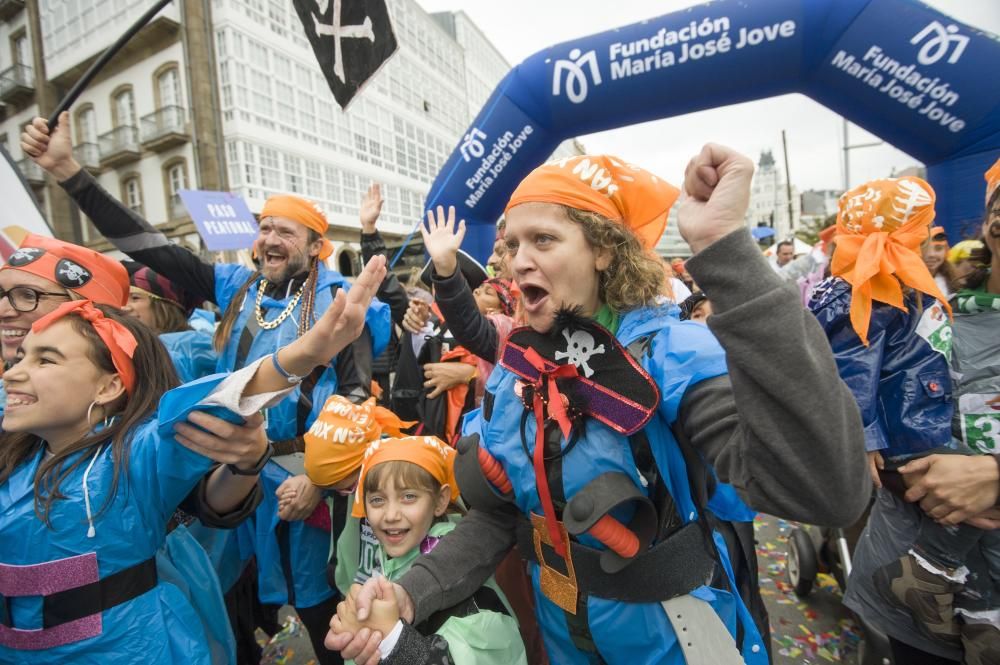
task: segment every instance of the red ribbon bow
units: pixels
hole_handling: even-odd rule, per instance
[[[568,440],[571,434],[572,424],[568,415],[562,394],[558,390],[557,379],[575,377],[579,375],[576,366],[570,364],[548,369],[544,358],[533,349],[529,348],[523,356],[540,374],[533,386],[533,407],[536,423],[535,446],[533,460],[537,487],[551,541],[556,552],[565,559],[568,555],[568,547],[557,525],[556,515],[544,464],[545,422],[545,403],[542,389],[546,389],[550,416],[559,426],[564,437]]]
[[[34,322],[32,332],[39,333],[69,314],[77,314],[91,325],[110,351],[113,364],[124,384],[127,394],[131,397],[135,384],[135,369],[132,359],[138,343],[130,331],[120,323],[108,318],[89,300],[77,300],[64,303],[53,311]]]

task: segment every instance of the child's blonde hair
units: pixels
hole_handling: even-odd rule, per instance
[[[394,460],[378,464],[367,472],[364,483],[364,490],[365,496],[370,496],[370,493],[379,491],[390,483],[397,489],[405,488],[422,490],[434,494],[440,491],[442,485],[430,473],[420,466],[411,462],[400,460]]]

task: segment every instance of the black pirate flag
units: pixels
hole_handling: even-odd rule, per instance
[[[360,89],[397,50],[398,44],[391,23],[385,0],[292,0],[323,72],[338,104],[345,109]]]

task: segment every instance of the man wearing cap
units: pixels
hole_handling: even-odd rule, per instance
[[[195,296],[215,303],[225,312],[216,334],[220,371],[232,371],[268,355],[309,329],[318,315],[331,305],[336,290],[350,288],[343,276],[326,268],[324,261],[332,252],[332,244],[324,236],[329,222],[317,204],[297,196],[279,195],[268,198],[261,212],[259,233],[253,248],[261,268],[256,272],[240,265],[206,263],[187,250],[173,244],[153,226],[112,197],[73,159],[67,114],[63,115],[51,137],[44,118],[36,118],[22,133],[22,150],[56,178],[94,224],[119,250],[170,279]],[[267,410],[267,432],[274,448],[274,460],[261,465],[264,499],[253,520],[242,527],[257,559],[259,600],[266,605],[293,605],[308,629],[320,664],[339,662],[339,658],[321,648],[326,626],[337,600],[325,576],[331,534],[304,522],[321,504],[322,493],[307,478],[302,467],[303,437],[328,397],[336,393],[358,402],[370,396],[372,357],[383,350],[389,335],[390,320],[388,307],[373,301],[362,336],[319,371],[304,377],[288,374],[289,383],[299,384],[288,399]]]

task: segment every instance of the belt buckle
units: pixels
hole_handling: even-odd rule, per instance
[[[576,616],[579,591],[572,559],[568,534],[562,522],[557,522],[560,535],[566,545],[567,556],[564,560],[567,571],[565,575],[548,565],[544,556],[542,543],[554,547],[548,532],[544,516],[532,513],[530,517],[533,530],[533,539],[536,556],[540,569],[540,585],[542,593],[552,602],[566,612]]]

